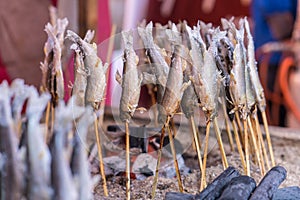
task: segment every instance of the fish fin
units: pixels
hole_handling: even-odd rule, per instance
[[[183,94],[183,93],[187,88],[188,87],[191,85],[191,81],[190,80],[187,82],[183,83],[183,84],[180,90],[181,94]]]
[[[152,34],[153,25],[152,20],[145,28],[139,27],[138,28],[138,32],[140,36],[143,41],[145,48],[151,48],[154,44],[154,42]]]
[[[146,84],[156,84],[156,79],[155,75],[145,72],[143,72],[143,83]]]
[[[122,76],[121,76],[119,71],[117,70],[115,77],[116,81],[121,85],[122,85]]]
[[[88,30],[85,35],[84,40],[85,41],[88,43],[91,43],[94,37],[95,33],[95,31],[93,30]]]

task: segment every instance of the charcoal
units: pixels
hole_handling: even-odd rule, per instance
[[[196,199],[207,200],[212,200],[218,198],[221,194],[225,186],[234,178],[240,176],[239,172],[233,167],[229,167],[222,173],[210,184],[200,193],[196,195]]]
[[[165,198],[165,200],[192,200],[196,199],[194,197],[194,195],[181,193],[177,192],[167,192]]]
[[[232,179],[226,186],[223,191],[221,196],[220,196],[219,200],[247,200],[250,196],[252,192],[255,188],[256,187],[256,183],[254,179],[248,176],[240,176]]]
[[[287,172],[286,169],[280,166],[275,166],[267,173],[261,181],[258,186],[255,190],[250,198],[250,200],[267,200],[271,199],[273,195],[276,191],[281,183],[285,180]]]
[[[299,200],[300,198],[300,188],[296,186],[292,186],[294,187],[288,187],[280,189],[277,190],[274,194],[272,198],[272,200]]]

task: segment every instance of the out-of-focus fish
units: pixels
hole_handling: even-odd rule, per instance
[[[95,43],[91,44],[88,42],[82,39],[75,33],[69,30],[67,31],[67,35],[66,37],[78,45],[84,57],[84,60],[83,58],[85,68],[88,70],[87,85],[85,97],[85,104],[87,105],[91,105],[94,109],[98,110],[100,105],[100,103],[103,99],[104,97],[104,93],[106,86],[106,72],[108,68],[108,63],[103,64],[100,58],[98,57],[97,52],[97,47]]]
[[[92,199],[93,187],[93,182],[90,174],[89,165],[87,154],[86,137],[88,130],[89,127],[94,120],[93,114],[91,109],[87,108],[87,109],[82,117],[81,117],[76,125],[76,131],[77,131],[74,137],[74,146],[72,155],[71,166],[72,174],[73,174],[77,189],[78,193],[79,193],[78,198],[80,200],[88,200]]]
[[[184,83],[183,76],[183,72],[185,68],[186,64],[186,62],[183,55],[184,55],[184,47],[181,45],[177,44],[173,47],[175,48],[174,52],[172,56],[172,61],[168,78],[164,95],[162,101],[162,107],[164,108],[164,112],[160,113],[160,117],[159,119],[160,123],[165,123],[168,116],[171,117],[175,114],[180,104],[184,90],[190,85],[190,82],[186,83]]]
[[[1,92],[0,99],[0,152],[2,155],[2,162],[4,162],[2,167],[1,180],[1,199],[8,199],[6,200],[15,199],[22,199],[22,192],[24,188],[24,184],[23,167],[24,163],[21,160],[18,153],[18,142],[16,134],[13,128],[13,122],[10,103],[11,99],[11,92],[9,91],[9,87],[7,82],[4,80],[0,86],[0,94]]]
[[[53,192],[50,186],[50,177],[51,171],[50,167],[51,159],[50,152],[47,146],[43,137],[42,129],[40,125],[40,120],[42,116],[44,110],[47,104],[50,99],[50,95],[47,93],[43,93],[40,97],[35,88],[31,88],[29,92],[30,96],[27,105],[26,111],[26,115],[28,120],[27,127],[27,133],[26,135],[27,139],[26,148],[28,168],[28,184],[27,191],[26,195],[28,199],[36,200],[45,199],[52,199]]]
[[[133,115],[138,105],[142,80],[142,75],[139,76],[137,68],[138,60],[139,60],[133,48],[133,39],[132,32],[122,32],[122,36],[125,47],[124,56],[123,77],[117,72],[117,76],[116,78],[122,86],[122,90],[120,106],[120,119],[123,121],[129,121]]]
[[[264,111],[266,107],[266,102],[264,94],[264,91],[259,78],[257,70],[257,64],[255,58],[255,52],[253,39],[251,34],[249,24],[246,18],[244,19],[245,23],[244,23],[247,36],[248,40],[247,53],[248,64],[250,77],[252,85],[253,90],[254,89],[256,101],[257,101],[259,109],[262,111]]]
[[[12,115],[14,122],[14,127],[17,134],[19,135],[19,127],[20,127],[22,122],[21,119],[21,114],[24,104],[30,93],[29,92],[30,89],[33,89],[33,86],[29,86],[24,84],[24,80],[20,79],[16,79],[11,83],[10,90],[13,94],[12,109]]]
[[[54,191],[54,199],[62,200],[67,199],[73,200],[78,198],[78,193],[76,190],[69,163],[69,161],[66,157],[66,149],[64,148],[67,136],[67,133],[71,130],[72,126],[72,122],[77,118],[84,112],[84,108],[75,106],[74,99],[73,96],[65,107],[64,102],[60,101],[55,111],[55,118],[54,135],[51,142],[51,148],[50,146],[52,160],[51,161],[51,181]]]
[[[152,35],[152,31],[153,25],[151,21],[145,28],[138,27],[138,32],[140,36],[143,41],[146,52],[150,59],[150,63],[153,68],[153,71],[155,75],[155,81],[158,89],[157,90],[157,104],[161,104],[165,89],[168,77],[169,69],[169,67],[164,57],[161,53],[162,52],[160,48],[154,43]],[[148,79],[152,79],[146,76],[144,78]]]

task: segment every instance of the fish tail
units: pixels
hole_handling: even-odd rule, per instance
[[[138,27],[138,32],[140,36],[143,41],[145,48],[150,48],[154,45],[154,41],[152,35],[153,23],[151,22],[144,28]]]
[[[83,43],[81,38],[74,32],[70,30],[67,30],[66,38],[70,40],[75,43],[77,43],[81,45]]]
[[[128,49],[133,47],[133,36],[131,31],[125,32],[126,31],[122,31],[122,37],[125,47],[125,49]]]
[[[166,31],[166,35],[167,33],[168,38],[171,42],[176,44],[180,44],[182,39],[181,40],[181,35],[177,28],[175,24],[173,22],[172,27],[171,31],[170,29],[168,29]]]

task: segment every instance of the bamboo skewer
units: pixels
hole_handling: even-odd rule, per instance
[[[241,145],[240,138],[238,133],[237,126],[236,122],[233,119],[232,124],[234,132],[235,139],[237,144],[237,148],[240,155],[241,160],[245,175],[247,173],[247,169],[245,159],[244,153]]]
[[[246,165],[246,175],[249,176],[250,176],[250,167],[249,154],[248,139],[247,120],[245,119],[243,120],[244,130],[244,149],[245,153]]]
[[[95,119],[94,124],[95,134],[96,138],[98,153],[99,162],[100,170],[102,181],[103,188],[104,192],[104,196],[108,196],[108,192],[107,187],[106,178],[104,170],[104,165],[102,155],[102,149],[101,145],[100,138],[98,130],[98,119],[95,113],[94,114]]]
[[[205,140],[204,153],[202,167],[203,170],[202,171],[200,187],[200,191],[202,191],[206,186],[206,166],[208,150],[209,137],[211,122],[209,119],[206,124],[206,133]]]
[[[160,146],[158,150],[158,154],[157,163],[156,167],[155,174],[153,181],[152,191],[151,196],[153,200],[155,196],[155,193],[157,185],[159,168],[161,160],[162,155],[162,151],[164,139],[165,131],[165,126],[163,126],[161,132],[160,142]]]
[[[226,104],[224,100],[224,98],[222,98],[222,105],[225,121],[226,130],[228,137],[229,142],[231,150],[232,151],[234,151],[233,139],[232,136],[229,122],[229,118],[226,111]]]
[[[182,192],[183,192],[183,187],[181,179],[181,177],[178,164],[176,152],[175,145],[174,147],[173,135],[170,128],[168,123],[166,125],[167,131],[168,129],[169,141],[173,157],[173,159],[175,167],[176,174],[178,183],[179,191]],[[167,119],[168,122],[170,119]]]
[[[125,123],[126,145],[125,143],[126,149],[126,199],[129,200],[130,198],[130,138],[129,125],[127,120]]]
[[[267,170],[271,169],[270,164],[268,158],[267,152],[266,150],[264,141],[262,135],[259,123],[258,117],[256,114],[255,118],[255,122],[258,136],[262,149],[263,154],[265,159],[266,167],[267,165]]]
[[[265,171],[264,167],[261,162],[261,157],[260,152],[257,145],[258,144],[256,139],[254,131],[251,123],[250,116],[248,116],[247,119],[248,126],[250,131],[250,135],[254,146],[254,149],[257,160],[261,173],[261,175],[264,175],[265,173]]]
[[[47,104],[45,116],[45,128],[46,126],[45,131],[45,141],[47,141],[49,128],[49,122],[50,110],[51,106],[51,102],[50,100]]]
[[[269,131],[268,126],[266,115],[265,111],[264,111],[262,112],[261,112],[263,120],[264,127],[266,135],[268,145],[271,161],[272,167],[276,166],[275,165],[275,161],[274,158],[272,145]]]
[[[258,129],[257,128],[255,119],[256,115],[257,114],[253,115],[252,115],[250,119],[251,121],[251,123],[253,128],[257,143],[257,146],[260,156],[262,168],[264,169],[263,177],[264,176],[266,171],[265,164],[264,156],[262,148],[262,144],[261,143],[259,134],[260,134]]]
[[[214,127],[218,143],[219,146],[222,159],[222,160],[224,171],[227,167],[228,169],[228,164],[225,151],[224,148],[221,136],[221,134],[218,124],[218,123],[216,116],[213,120]]]
[[[192,115],[190,118],[192,128],[193,136],[195,144],[197,154],[198,158],[199,170],[200,168],[201,172],[203,171],[202,160],[200,146],[200,144],[198,132],[196,129],[194,118]]]

